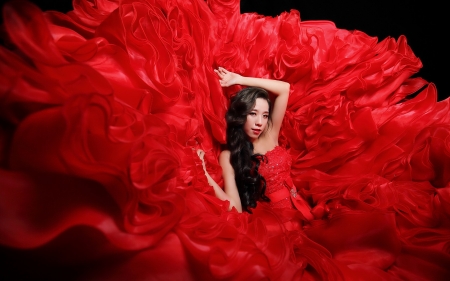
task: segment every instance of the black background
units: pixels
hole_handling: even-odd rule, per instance
[[[388,1],[384,0],[376,1],[336,1],[270,0],[241,0],[241,12],[255,12],[269,16],[275,16],[284,11],[295,9],[300,11],[301,20],[332,20],[338,28],[342,28],[352,30],[356,29],[364,32],[381,40],[387,37],[392,37],[396,39],[401,35],[405,35],[409,44],[416,56],[420,58],[424,67],[416,75],[436,84],[440,101],[450,96],[449,87],[446,81],[448,75],[446,69],[449,62],[447,37],[449,36],[448,25],[445,21],[445,16],[449,11],[444,1],[433,0],[429,1],[408,1],[394,0]],[[72,9],[71,0],[31,0],[43,10],[55,10],[66,12]],[[2,4],[6,1],[0,0]]]

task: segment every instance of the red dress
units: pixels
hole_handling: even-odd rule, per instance
[[[423,66],[403,37],[379,40],[362,32],[339,29],[330,21],[302,21],[296,10],[273,17],[239,13],[239,1],[76,0],[70,13],[43,12],[29,2],[13,1],[3,7],[4,25],[0,55],[0,251],[7,259],[1,274],[15,279],[136,280],[371,280],[445,280],[450,278],[450,113],[448,99],[438,102],[435,85],[413,75]],[[277,149],[269,153],[265,172],[272,203],[259,203],[253,214],[228,211],[228,203],[217,199],[207,182],[195,151],[199,146],[206,151],[207,170],[221,184],[221,171],[217,158],[225,138],[225,114],[230,96],[241,87],[221,88],[213,69],[218,66],[249,76],[279,79],[291,83],[291,93]],[[272,177],[273,159],[278,159],[287,168]]]

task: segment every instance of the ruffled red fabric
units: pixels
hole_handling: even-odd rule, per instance
[[[436,86],[418,77],[412,78],[423,66],[408,45],[405,37],[378,39],[362,32],[339,29],[330,21],[302,21],[298,10],[268,18],[254,13],[239,14],[239,1],[76,0],[70,13],[44,12],[28,1],[11,1],[3,6],[3,44],[0,48],[0,241],[2,255],[7,257],[1,274],[13,279],[130,280],[445,280],[450,278],[450,126],[449,99],[437,102]],[[217,158],[225,138],[225,113],[229,98],[239,87],[221,88],[213,69],[219,65],[245,75],[281,79],[293,85],[279,143],[287,148],[293,160],[291,175],[298,192],[310,205],[313,219],[286,224],[285,213],[274,212],[267,203],[260,203],[251,215],[228,210],[228,203],[217,199],[208,184],[195,151],[199,147],[206,151],[207,170],[221,184],[221,171]]]

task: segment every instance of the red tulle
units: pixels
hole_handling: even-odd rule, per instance
[[[2,255],[8,258],[2,271],[9,279],[156,280],[444,280],[450,279],[450,100],[437,101],[436,87],[421,78],[411,78],[423,67],[404,37],[379,40],[362,32],[339,29],[330,21],[301,21],[299,11],[285,12],[276,17],[239,13],[239,1],[75,0],[71,12],[42,11],[28,1],[11,1],[3,6],[3,44],[0,49],[0,240]],[[229,98],[239,87],[221,88],[213,68],[221,66],[244,75],[280,79],[291,83],[291,92],[286,115],[280,135],[280,145],[286,147],[292,159],[291,178],[303,205],[310,204],[311,212],[307,217],[288,211],[276,211],[268,203],[259,203],[253,214],[228,211],[228,203],[216,198],[205,177],[195,150],[201,147],[206,153],[206,165],[212,177],[221,184],[221,170],[217,158],[225,138],[225,114]]]

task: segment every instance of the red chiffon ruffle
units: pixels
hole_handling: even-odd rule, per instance
[[[16,279],[35,277],[83,280],[162,280],[427,280],[447,280],[450,276],[450,115],[448,99],[438,102],[435,85],[413,75],[423,66],[408,45],[405,37],[379,40],[362,32],[339,29],[330,21],[301,21],[299,12],[294,10],[275,17],[239,13],[239,1],[75,0],[70,13],[43,12],[27,1],[11,1],[3,6],[3,45],[0,49],[0,178],[0,242],[2,254],[9,259],[4,265],[4,275]],[[228,210],[228,203],[216,199],[194,150],[199,147],[206,151],[207,170],[221,184],[221,171],[217,158],[225,138],[225,114],[229,96],[240,87],[221,88],[213,69],[218,65],[245,75],[279,79],[289,82],[292,89],[279,143],[288,148],[293,160],[292,177],[299,192],[311,205],[314,219],[287,226],[280,215],[261,202],[252,215]]]

